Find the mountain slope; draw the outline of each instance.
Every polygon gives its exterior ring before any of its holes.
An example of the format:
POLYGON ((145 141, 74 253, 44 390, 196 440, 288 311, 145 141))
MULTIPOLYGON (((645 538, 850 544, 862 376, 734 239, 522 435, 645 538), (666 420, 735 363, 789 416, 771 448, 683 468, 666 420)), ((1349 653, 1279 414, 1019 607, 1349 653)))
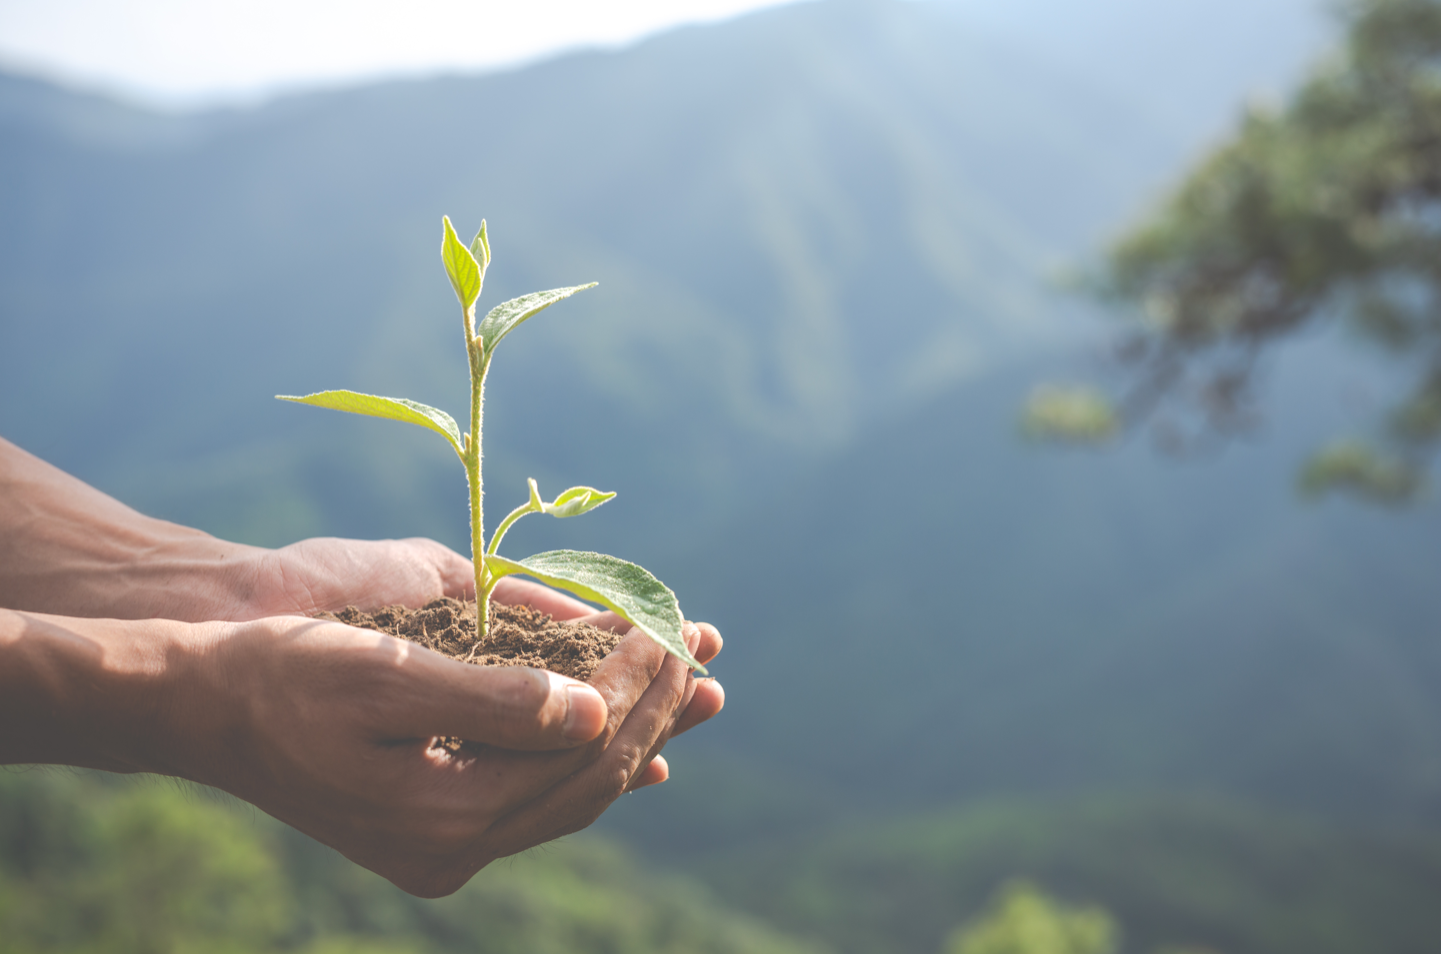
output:
MULTIPOLYGON (((625 486, 676 509, 695 494, 665 489, 697 480, 712 498, 735 483, 726 463, 823 450, 1009 354, 1072 334, 1040 278, 1111 220, 1146 168, 1156 175, 1164 148, 1122 101, 961 27, 937 7, 895 3, 836 3, 793 6, 706 29, 682 30, 620 53, 578 55, 513 73, 382 86, 188 118, 153 117, 9 80, 0 99, 0 208, 4 214, 0 276, 0 430, 38 453, 112 486, 140 505, 232 530, 245 522, 214 514, 213 501, 247 493, 255 473, 224 478, 229 450, 290 476, 292 510, 317 514, 308 529, 401 533, 399 512, 372 483, 364 505, 342 510, 303 478, 340 454, 349 470, 365 455, 344 448, 361 440, 393 458, 420 446, 383 429, 358 429, 269 403, 270 394, 345 385, 455 407, 463 373, 449 294, 434 255, 440 213, 470 228, 488 216, 497 256, 485 302, 547 286, 599 279, 601 286, 509 341, 493 382, 492 460, 534 462, 545 475, 594 481, 664 469, 664 478, 625 486), (188 480, 195 503, 149 490, 155 456, 179 465, 208 462, 188 480)), ((434 448, 410 476, 423 482, 445 455, 434 448)))

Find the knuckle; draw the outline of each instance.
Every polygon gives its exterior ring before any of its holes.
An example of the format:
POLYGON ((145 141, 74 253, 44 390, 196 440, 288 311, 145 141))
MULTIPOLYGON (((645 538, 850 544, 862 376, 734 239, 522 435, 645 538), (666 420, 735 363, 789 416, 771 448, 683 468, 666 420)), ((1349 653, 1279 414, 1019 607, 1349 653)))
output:
POLYGON ((639 758, 627 753, 621 764, 603 775, 598 785, 598 801, 601 805, 601 811, 625 792, 639 766, 639 758))
POLYGON ((687 685, 687 679, 683 676, 671 679, 666 686, 666 709, 673 716, 683 706, 687 685))

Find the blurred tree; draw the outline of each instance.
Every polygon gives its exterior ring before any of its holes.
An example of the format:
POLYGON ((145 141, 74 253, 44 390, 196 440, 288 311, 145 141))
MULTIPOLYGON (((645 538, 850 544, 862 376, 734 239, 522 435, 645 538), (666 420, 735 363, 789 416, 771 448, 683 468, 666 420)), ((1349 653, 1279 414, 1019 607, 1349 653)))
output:
POLYGON ((1233 138, 1200 164, 1156 214, 1113 247, 1095 283, 1103 298, 1130 307, 1139 325, 1118 350, 1122 361, 1136 375, 1116 407, 1128 427, 1149 420, 1163 445, 1180 450, 1251 427, 1255 420, 1255 375, 1258 357, 1304 329, 1341 322, 1392 356, 1408 388, 1368 445, 1349 443, 1324 451, 1304 470, 1303 487, 1313 493, 1341 487, 1389 502, 1409 499, 1421 488, 1420 475, 1441 439, 1441 0, 1353 0, 1344 8, 1348 29, 1343 47, 1280 110, 1251 109, 1233 138))
POLYGON ((1023 413, 1022 430, 1027 436, 1039 439, 1070 441, 1083 444, 1103 443, 1116 436, 1119 425, 1114 409, 1102 394, 1090 388, 1078 387, 1068 388, 1045 384, 1034 389, 1029 397, 1023 413))
POLYGON ((983 917, 954 931, 944 946, 944 954, 1115 954, 1118 948, 1118 930, 1113 920, 1104 910, 1094 907, 1070 907, 1055 901, 1027 882, 1015 882, 1005 887, 983 917))
POLYGON ((245 817, 191 792, 168 786, 132 786, 113 793, 86 811, 76 804, 35 801, 28 805, 24 788, 7 779, 0 796, 19 795, 0 828, 7 846, 20 842, 15 835, 37 821, 40 834, 25 835, 34 850, 0 859, 0 951, 115 952, 119 954, 178 954, 182 952, 250 952, 274 949, 293 919, 288 886, 279 865, 245 817))

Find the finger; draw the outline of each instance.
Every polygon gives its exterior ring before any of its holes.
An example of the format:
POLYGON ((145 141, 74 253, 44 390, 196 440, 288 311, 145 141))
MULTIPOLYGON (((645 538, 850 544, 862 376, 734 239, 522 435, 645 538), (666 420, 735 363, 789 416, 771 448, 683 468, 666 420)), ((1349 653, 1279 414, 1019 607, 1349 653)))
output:
POLYGON ((486 667, 464 664, 418 647, 402 646, 399 651, 405 658, 399 668, 407 673, 401 698, 387 700, 388 725, 402 737, 452 736, 509 749, 524 750, 551 750, 575 747, 595 739, 608 725, 608 705, 600 693, 590 685, 555 673, 523 667, 486 667))
POLYGON ((669 779, 669 773, 668 762, 663 756, 657 755, 638 773, 627 790, 632 792, 641 788, 661 783, 669 779))
POLYGON ((720 712, 724 705, 725 697, 724 689, 719 682, 712 678, 694 679, 695 687, 693 696, 681 714, 670 736, 674 737, 708 720, 720 712))
POLYGON ((558 620, 571 620, 597 613, 595 607, 536 582, 513 576, 507 576, 498 581, 491 597, 494 602, 511 605, 527 605, 558 620))
POLYGON ((581 774, 590 778, 576 780, 583 791, 589 789, 591 803, 597 805, 596 815, 617 796, 628 788, 645 764, 656 756, 677 716, 683 708, 690 682, 688 668, 677 658, 667 655, 658 673, 595 764, 581 774))
POLYGON ((608 744, 652 686, 668 656, 664 649, 638 628, 631 628, 614 649, 599 664, 589 680, 589 684, 598 690, 607 704, 609 715, 606 729, 594 743, 599 747, 608 744))
MULTIPOLYGON (((660 755, 662 749, 672 736, 679 719, 691 704, 697 683, 692 673, 688 670, 681 699, 671 714, 667 723, 652 742, 650 748, 642 762, 642 768, 660 755)), ((688 641, 688 646, 694 654, 694 647, 697 640, 694 635, 688 641)))
MULTIPOLYGON (((493 827, 500 857, 587 827, 618 797, 630 787, 648 759, 652 747, 672 723, 682 704, 689 671, 681 661, 659 650, 661 660, 654 677, 597 760, 519 808, 493 827)), ((626 638, 627 642, 636 636, 658 649, 643 633, 634 632, 626 638)))
POLYGON ((599 665, 589 684, 606 704, 606 714, 598 734, 587 744, 564 751, 554 751, 547 753, 490 751, 485 761, 473 763, 476 771, 465 774, 470 799, 506 805, 508 810, 521 808, 546 790, 590 766, 603 755, 608 744, 649 689, 668 655, 638 628, 629 633, 599 665), (505 766, 504 777, 495 774, 496 766, 505 766))
POLYGON ((693 656, 704 665, 709 663, 716 657, 723 647, 723 639, 717 629, 709 623, 700 622, 691 624, 699 631, 700 640, 693 656))

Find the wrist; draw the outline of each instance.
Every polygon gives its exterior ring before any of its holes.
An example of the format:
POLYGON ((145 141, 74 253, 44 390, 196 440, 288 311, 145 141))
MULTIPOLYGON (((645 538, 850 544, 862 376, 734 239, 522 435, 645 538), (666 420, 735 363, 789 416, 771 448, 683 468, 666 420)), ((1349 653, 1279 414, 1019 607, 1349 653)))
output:
POLYGON ((246 602, 260 556, 268 551, 219 540, 206 533, 142 514, 0 439, 0 607, 68 616, 143 619, 158 617, 195 621, 225 617, 227 611, 246 602))
POLYGON ((196 731, 203 732, 205 721, 185 690, 204 671, 220 627, 216 624, 195 625, 165 620, 82 619, 0 610, 0 763, 66 764, 122 772, 154 772, 194 778, 190 765, 196 731))

